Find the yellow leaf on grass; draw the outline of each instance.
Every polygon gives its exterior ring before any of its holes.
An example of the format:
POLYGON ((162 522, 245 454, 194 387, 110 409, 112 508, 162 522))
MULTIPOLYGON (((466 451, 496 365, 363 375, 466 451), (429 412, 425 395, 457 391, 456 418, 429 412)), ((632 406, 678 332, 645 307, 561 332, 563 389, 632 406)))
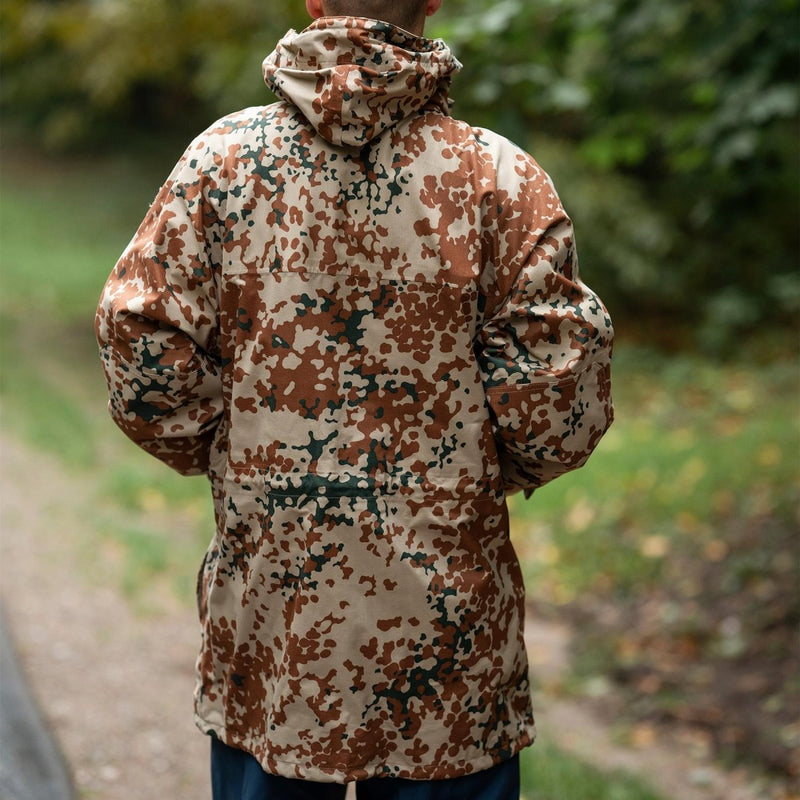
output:
POLYGON ((140 507, 145 511, 152 513, 164 511, 167 506, 165 495, 157 490, 152 488, 145 488, 140 491, 138 498, 140 507))
POLYGON ((730 406, 739 411, 747 411, 754 407, 756 400, 756 395, 750 387, 741 387, 729 392, 727 398, 730 406))
POLYGON ((774 466, 780 462, 782 458, 782 454, 778 445, 774 443, 770 443, 763 446, 759 451, 757 457, 758 464, 765 467, 774 466))
POLYGON ((686 449, 692 446, 696 438, 695 431, 691 428, 686 427, 675 429, 669 436, 668 443, 675 450, 679 450, 686 449))
POLYGON ((596 512, 595 507, 588 503, 585 499, 581 499, 571 507, 566 516, 565 522, 569 530, 575 533, 579 533, 585 531, 595 518, 596 512))
POLYGON ((529 523, 516 514, 512 513, 510 516, 509 523, 510 537, 512 542, 516 544, 524 540, 529 530, 529 523))
POLYGON ((655 487, 658 482, 659 474, 653 467, 646 466, 636 471, 631 480, 631 487, 640 491, 647 491, 655 487))
POLYGON ((641 554, 648 558, 662 558, 669 552, 670 546, 670 541, 665 536, 659 535, 652 535, 644 538, 641 542, 639 547, 641 554))
POLYGON ((535 558, 541 563, 548 566, 552 566, 558 563, 561 557, 561 553, 558 547, 551 543, 545 543, 538 551, 535 558))
POLYGON ((685 462, 678 476, 678 481, 684 489, 692 489, 705 475, 708 468, 706 462, 699 457, 694 457, 685 462))
POLYGON ((553 585, 552 596, 554 602, 559 605, 565 605, 571 603, 575 598, 575 590, 571 587, 563 583, 556 583, 553 585))
POLYGON ((698 527, 698 518, 694 513, 687 511, 681 511, 676 516, 676 523, 681 532, 686 533, 691 533, 696 531, 698 527))
POLYGON ((714 562, 718 562, 724 559, 728 553, 729 549, 727 543, 721 540, 716 539, 707 542, 704 548, 705 556, 708 561, 714 562))

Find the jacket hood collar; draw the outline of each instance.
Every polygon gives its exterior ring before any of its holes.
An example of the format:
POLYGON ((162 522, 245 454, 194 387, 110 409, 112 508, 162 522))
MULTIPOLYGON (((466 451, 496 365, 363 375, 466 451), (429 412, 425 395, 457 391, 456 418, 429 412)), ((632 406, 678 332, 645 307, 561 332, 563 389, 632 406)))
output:
POLYGON ((462 67, 444 42, 417 36, 385 22, 353 17, 322 17, 300 33, 290 29, 263 63, 263 72, 266 83, 277 95, 297 106, 322 137, 335 145, 362 146, 399 121, 425 107, 434 107, 448 114, 450 105, 448 94, 451 77, 462 67))

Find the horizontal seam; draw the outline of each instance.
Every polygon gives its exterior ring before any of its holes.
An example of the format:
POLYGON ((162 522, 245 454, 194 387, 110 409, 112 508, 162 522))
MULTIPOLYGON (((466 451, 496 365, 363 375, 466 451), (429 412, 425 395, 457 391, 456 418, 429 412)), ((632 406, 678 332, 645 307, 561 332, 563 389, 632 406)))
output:
MULTIPOLYGON (((349 773, 358 770, 366 770, 368 764, 357 766, 343 762, 336 764, 323 762, 320 766, 316 761, 312 766, 316 769, 323 771, 333 770, 344 773, 349 773)), ((308 766, 309 761, 293 761, 267 754, 266 756, 267 760, 293 767, 299 767, 303 768, 308 766)), ((205 725, 213 730, 224 731, 227 729, 223 726, 219 726, 208 723, 198 715, 205 725)), ((460 759, 454 766, 458 767, 474 763, 474 760, 460 759)), ((520 726, 518 723, 518 728, 525 730, 530 723, 528 719, 523 716, 524 723, 520 726)), ((254 737, 251 735, 247 737, 248 743, 253 741, 254 737)), ((483 758, 492 758, 486 752, 483 758)), ((519 736, 515 738, 518 742, 521 738, 527 738, 519 736)), ((389 764, 383 764, 385 768, 389 764)), ((415 771, 420 768, 415 768, 415 771)))

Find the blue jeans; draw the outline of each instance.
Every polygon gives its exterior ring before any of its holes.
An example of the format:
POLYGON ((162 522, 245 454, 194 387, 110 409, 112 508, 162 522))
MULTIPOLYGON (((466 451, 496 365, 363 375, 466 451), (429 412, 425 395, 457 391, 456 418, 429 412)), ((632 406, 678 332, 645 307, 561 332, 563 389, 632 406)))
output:
MULTIPOLYGON (((274 776, 265 772, 255 758, 243 751, 231 748, 212 736, 211 765, 213 800, 344 800, 346 787, 340 784, 320 783, 274 776)), ((484 771, 456 778, 441 780, 412 780, 397 778, 373 778, 358 782, 356 791, 358 800, 518 800, 520 787, 519 756, 515 757, 484 771)))

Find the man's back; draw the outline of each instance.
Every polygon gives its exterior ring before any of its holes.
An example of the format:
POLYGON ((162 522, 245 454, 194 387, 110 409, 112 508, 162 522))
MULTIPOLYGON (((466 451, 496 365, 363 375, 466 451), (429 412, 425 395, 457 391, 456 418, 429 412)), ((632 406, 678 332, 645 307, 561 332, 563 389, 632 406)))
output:
POLYGON ((123 430, 181 472, 209 472, 214 490, 217 532, 204 561, 198 596, 204 632, 196 705, 199 727, 255 755, 268 771, 289 777, 344 781, 381 775, 431 779, 458 776, 505 760, 534 738, 522 631, 524 588, 508 532, 505 492, 533 488, 584 462, 610 421, 608 374, 610 323, 598 299, 577 279, 571 226, 548 179, 531 158, 502 138, 450 118, 446 90, 457 63, 445 46, 370 20, 326 18, 284 40, 265 63, 267 82, 285 99, 269 107, 245 110, 210 127, 186 152, 110 281, 97 324, 112 389, 112 409, 123 430))

